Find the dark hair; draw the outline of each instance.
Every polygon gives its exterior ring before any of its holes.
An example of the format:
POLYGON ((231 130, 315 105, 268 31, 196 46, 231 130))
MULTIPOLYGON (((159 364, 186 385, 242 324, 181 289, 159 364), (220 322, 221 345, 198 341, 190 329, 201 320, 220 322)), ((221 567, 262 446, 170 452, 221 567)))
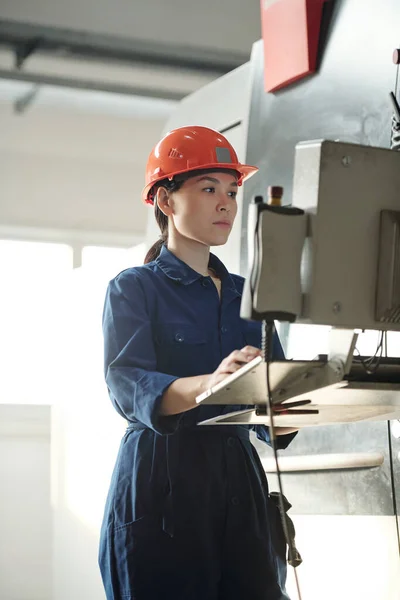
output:
POLYGON ((151 188, 149 195, 153 200, 154 204, 155 218, 161 232, 159 239, 151 246, 146 255, 144 260, 144 264, 154 261, 159 255, 164 244, 167 245, 168 239, 168 217, 159 209, 156 199, 156 195, 157 191, 160 187, 164 187, 167 191, 172 192, 178 191, 186 179, 182 177, 180 178, 175 178, 171 180, 167 179, 160 181, 151 188))
MULTIPOLYGON (((170 193, 178 191, 186 180, 192 177, 206 173, 219 171, 218 169, 214 168, 206 169, 195 170, 175 176, 172 180, 166 179, 156 183, 151 189, 148 196, 153 199, 154 204, 155 218, 161 232, 159 239, 153 244, 147 253, 144 260, 144 264, 154 261, 159 255, 163 245, 167 245, 168 239, 168 218, 159 208, 156 201, 156 195, 157 191, 160 187, 164 187, 170 193)), ((241 176, 237 171, 229 169, 220 169, 220 171, 235 175, 236 176, 241 176)))

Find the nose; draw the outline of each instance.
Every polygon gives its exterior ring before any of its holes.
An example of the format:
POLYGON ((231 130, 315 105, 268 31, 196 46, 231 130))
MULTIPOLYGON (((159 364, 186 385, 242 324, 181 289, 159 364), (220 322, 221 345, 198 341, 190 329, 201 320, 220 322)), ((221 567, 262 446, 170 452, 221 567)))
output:
POLYGON ((232 209, 231 208, 232 199, 224 193, 221 193, 218 200, 217 210, 221 212, 224 211, 228 212, 232 209))

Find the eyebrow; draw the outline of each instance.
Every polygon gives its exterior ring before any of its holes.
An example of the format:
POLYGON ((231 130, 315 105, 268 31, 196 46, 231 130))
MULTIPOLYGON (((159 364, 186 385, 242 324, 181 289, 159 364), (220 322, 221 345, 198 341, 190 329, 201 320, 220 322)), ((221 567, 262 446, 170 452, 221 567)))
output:
MULTIPOLYGON (((203 176, 199 178, 198 177, 197 182, 204 181, 210 181, 217 184, 222 183, 218 179, 213 177, 207 176, 203 176)), ((238 183, 236 181, 232 181, 230 185, 233 186, 238 187, 238 183)))

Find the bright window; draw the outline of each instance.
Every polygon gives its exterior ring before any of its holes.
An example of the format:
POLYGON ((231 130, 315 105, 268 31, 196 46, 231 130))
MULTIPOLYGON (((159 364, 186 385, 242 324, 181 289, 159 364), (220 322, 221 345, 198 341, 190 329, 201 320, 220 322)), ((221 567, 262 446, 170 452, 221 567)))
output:
POLYGON ((0 308, 0 356, 1 372, 0 403, 43 403, 41 391, 46 380, 46 365, 49 354, 55 350, 49 343, 49 332, 55 332, 62 315, 58 309, 57 296, 60 286, 72 271, 73 261, 72 247, 64 244, 43 243, 0 240, 0 271, 1 285, 0 308))
POLYGON ((143 264, 145 253, 145 244, 140 244, 129 248, 102 247, 98 246, 84 246, 82 253, 82 267, 89 270, 110 278, 116 275, 124 269, 143 264))
MULTIPOLYGON (((0 308, 0 354, 1 374, 0 403, 47 404, 56 402, 61 386, 65 386, 66 379, 73 376, 62 367, 67 353, 73 365, 71 356, 76 348, 84 342, 89 354, 97 357, 99 344, 101 345, 101 313, 107 282, 123 269, 143 263, 145 252, 144 244, 128 248, 87 246, 82 249, 82 269, 73 270, 73 249, 65 244, 0 240, 0 269, 1 285, 0 308), (71 341, 66 323, 75 329, 75 337, 71 341), (74 325, 80 324, 79 332, 74 325), (89 350, 93 345, 93 353, 89 350)), ((85 360, 92 360, 90 355, 85 360)))

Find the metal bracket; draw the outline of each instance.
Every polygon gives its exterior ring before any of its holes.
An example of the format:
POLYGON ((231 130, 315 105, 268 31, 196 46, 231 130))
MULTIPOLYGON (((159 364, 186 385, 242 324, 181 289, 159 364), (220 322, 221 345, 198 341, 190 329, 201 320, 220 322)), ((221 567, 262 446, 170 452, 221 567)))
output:
POLYGON ((15 101, 14 106, 14 112, 18 114, 22 114, 32 105, 34 101, 37 97, 40 87, 40 85, 34 85, 30 91, 23 95, 15 101))
POLYGON ((344 376, 350 373, 354 353, 358 337, 358 334, 353 330, 337 328, 333 327, 329 334, 329 347, 328 360, 329 362, 338 360, 344 364, 344 376))
POLYGON ((23 44, 18 44, 15 49, 15 68, 19 70, 22 68, 26 60, 37 50, 41 43, 41 38, 35 38, 23 44))

